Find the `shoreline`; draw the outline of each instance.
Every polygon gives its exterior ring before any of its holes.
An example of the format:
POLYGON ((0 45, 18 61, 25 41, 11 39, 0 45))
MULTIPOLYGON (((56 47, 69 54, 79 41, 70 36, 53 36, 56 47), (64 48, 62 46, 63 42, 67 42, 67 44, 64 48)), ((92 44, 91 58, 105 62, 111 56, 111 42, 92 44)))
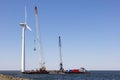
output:
POLYGON ((15 77, 2 74, 0 74, 0 80, 29 80, 31 79, 25 78, 15 77))

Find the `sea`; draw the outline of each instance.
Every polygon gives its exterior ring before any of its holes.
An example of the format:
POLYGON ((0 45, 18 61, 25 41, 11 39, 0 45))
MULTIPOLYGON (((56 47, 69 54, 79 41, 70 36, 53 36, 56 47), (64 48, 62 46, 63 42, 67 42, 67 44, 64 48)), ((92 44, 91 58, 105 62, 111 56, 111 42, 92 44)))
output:
POLYGON ((89 70, 90 74, 23 74, 19 71, 0 71, 0 74, 2 74, 15 77, 25 78, 29 78, 31 80, 120 80, 120 71, 90 71, 89 70))

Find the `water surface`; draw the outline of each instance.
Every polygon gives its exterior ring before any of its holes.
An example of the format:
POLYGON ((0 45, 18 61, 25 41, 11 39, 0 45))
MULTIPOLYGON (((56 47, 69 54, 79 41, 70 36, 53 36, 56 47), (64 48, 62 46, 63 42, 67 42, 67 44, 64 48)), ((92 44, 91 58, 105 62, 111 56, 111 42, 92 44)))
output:
POLYGON ((16 77, 29 78, 31 80, 120 80, 120 71, 90 71, 90 74, 21 74, 20 71, 0 71, 1 74, 3 74, 16 77))

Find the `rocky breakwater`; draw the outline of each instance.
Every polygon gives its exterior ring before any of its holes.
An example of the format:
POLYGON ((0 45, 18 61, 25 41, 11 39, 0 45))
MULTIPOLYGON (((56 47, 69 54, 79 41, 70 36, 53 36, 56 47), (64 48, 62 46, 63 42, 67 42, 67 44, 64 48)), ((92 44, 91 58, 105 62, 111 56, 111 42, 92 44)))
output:
POLYGON ((14 77, 1 74, 0 75, 0 80, 29 80, 31 79, 24 78, 14 77))

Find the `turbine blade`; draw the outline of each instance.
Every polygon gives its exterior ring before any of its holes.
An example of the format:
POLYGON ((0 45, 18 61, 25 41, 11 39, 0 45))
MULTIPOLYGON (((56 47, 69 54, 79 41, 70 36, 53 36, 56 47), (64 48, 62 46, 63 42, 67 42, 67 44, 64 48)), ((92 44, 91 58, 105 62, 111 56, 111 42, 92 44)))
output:
POLYGON ((30 30, 31 31, 33 30, 27 25, 26 24, 26 28, 30 30))
POLYGON ((25 23, 27 23, 27 10, 25 5, 25 23))

